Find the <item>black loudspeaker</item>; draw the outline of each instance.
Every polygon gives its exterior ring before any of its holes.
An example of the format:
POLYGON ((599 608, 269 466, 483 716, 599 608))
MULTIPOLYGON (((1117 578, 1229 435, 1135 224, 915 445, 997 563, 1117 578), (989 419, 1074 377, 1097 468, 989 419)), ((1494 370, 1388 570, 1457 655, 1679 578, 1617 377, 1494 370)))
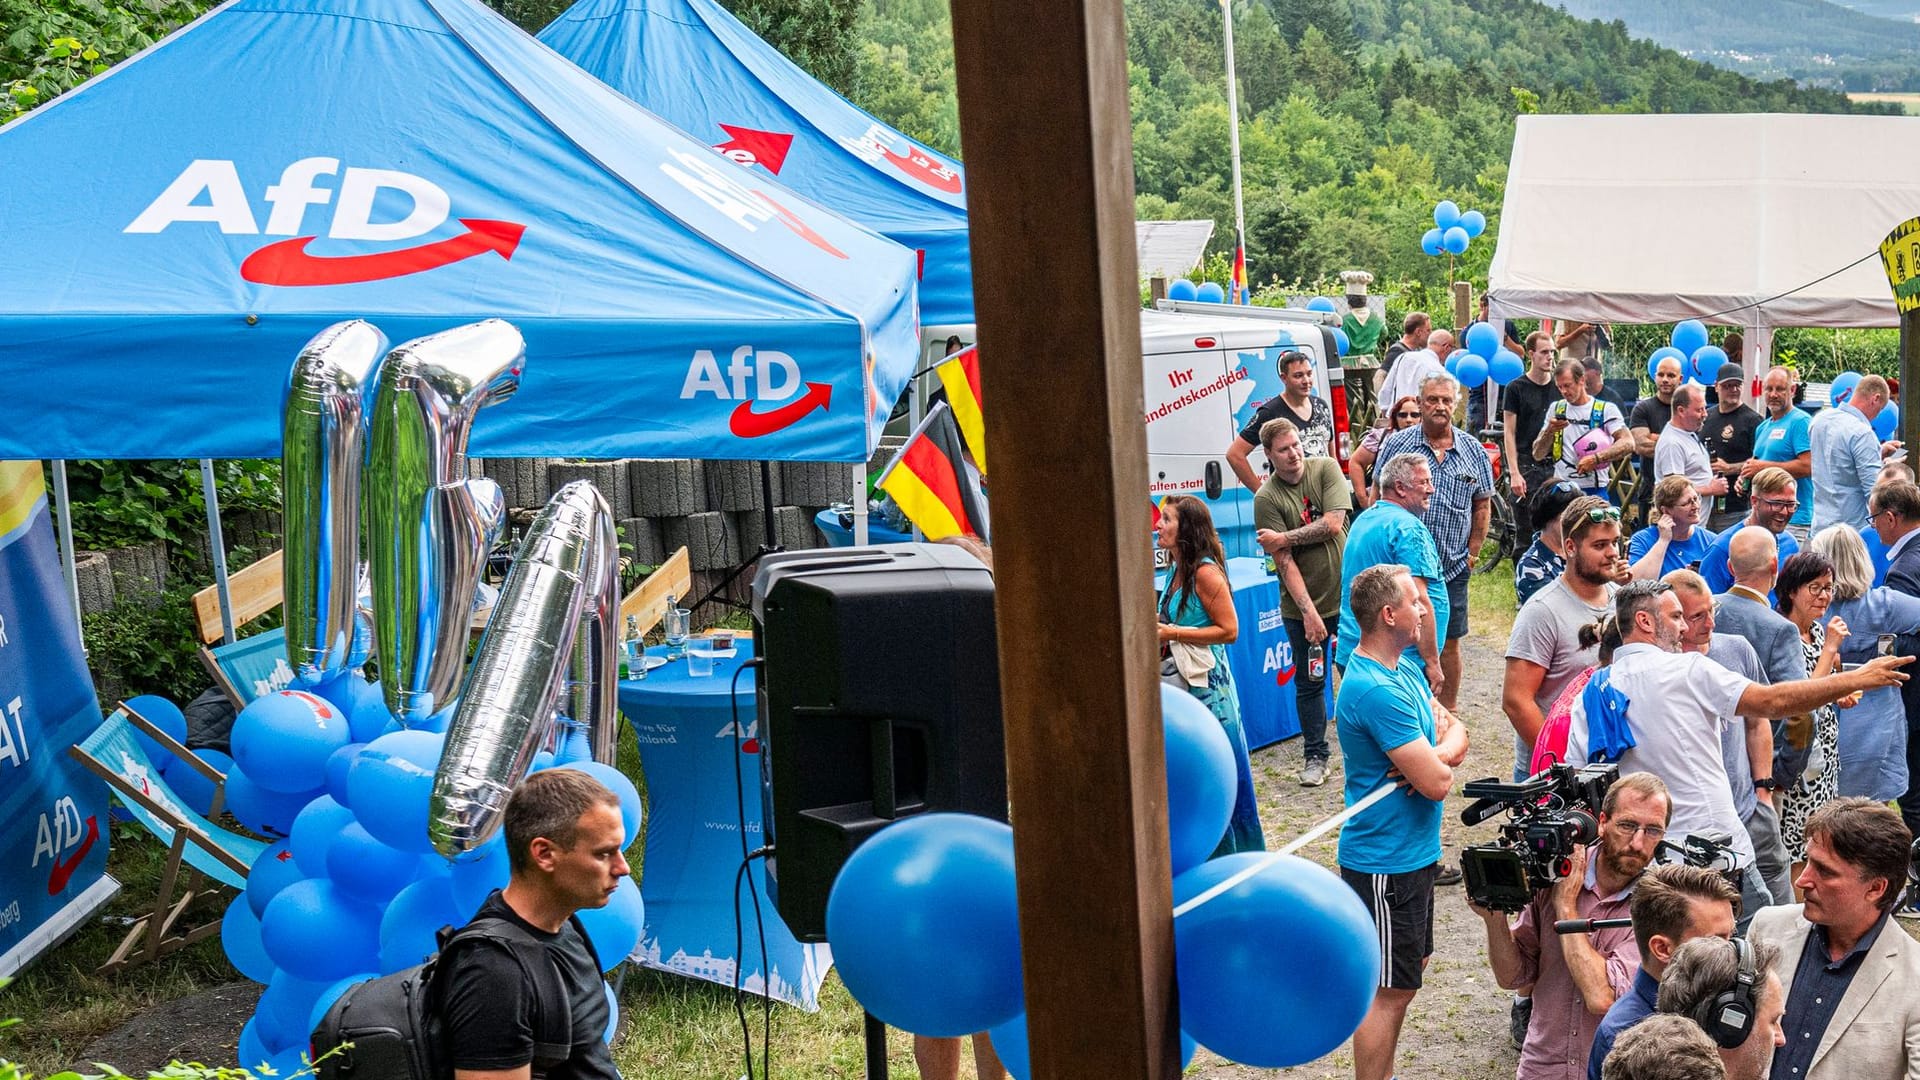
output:
POLYGON ((754 582, 752 604, 757 646, 764 663, 757 675, 763 822, 772 851, 766 860, 768 894, 790 929, 800 941, 824 942, 827 897, 840 867, 859 844, 897 818, 928 811, 966 812, 1005 821, 1008 809, 991 572, 956 546, 915 544, 784 553, 763 558, 754 582))

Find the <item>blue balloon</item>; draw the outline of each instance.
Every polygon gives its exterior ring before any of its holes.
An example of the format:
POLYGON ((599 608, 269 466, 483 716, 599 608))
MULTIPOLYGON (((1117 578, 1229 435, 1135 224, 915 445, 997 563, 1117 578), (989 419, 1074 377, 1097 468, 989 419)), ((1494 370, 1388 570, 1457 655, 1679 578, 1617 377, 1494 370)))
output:
MULTIPOLYGON (((991 1029, 988 1033, 996 1056, 1013 1080, 1031 1080, 1031 1068, 1027 1034, 1027 1019, 1024 1011, 1012 1020, 991 1029)), ((1190 1065, 1197 1050, 1197 1043, 1182 1030, 1181 1035, 1181 1069, 1190 1065)))
POLYGON ((309 878, 326 876, 328 851, 344 829, 356 821, 353 812, 328 795, 321 795, 306 805, 295 818, 290 831, 289 846, 302 874, 309 878))
POLYGON ((1444 231, 1435 227, 1424 232, 1421 242, 1421 248, 1424 253, 1431 256, 1437 256, 1444 253, 1444 231))
POLYGON ((594 760, 590 744, 585 729, 568 723, 565 727, 563 736, 560 740, 555 757, 555 765, 571 767, 594 760))
POLYGON ((999 1026, 1023 1011, 1022 974, 1011 828, 1004 824, 964 814, 928 813, 907 818, 885 828, 854 851, 842 867, 830 893, 826 915, 827 932, 843 982, 857 1001, 883 1023, 930 1038, 959 1036, 999 1026))
POLYGON ((529 775, 535 772, 539 772, 555 766, 555 755, 550 751, 542 750, 536 753, 529 768, 529 775))
POLYGON ((1457 372, 1459 361, 1467 355, 1463 350, 1455 350, 1449 353, 1443 364, 1445 371, 1450 375, 1458 378, 1457 372))
POLYGON ((605 990, 609 1013, 609 1020, 602 1039, 611 1046, 615 1038, 618 1028, 620 1016, 620 1005, 618 997, 610 984, 603 983, 605 990))
POLYGON ((229 903, 221 923, 221 938, 224 950, 233 967, 251 981, 264 984, 273 977, 275 966, 267 954, 262 943, 260 921, 244 897, 237 896, 229 903))
POLYGON ((311 981, 296 978, 283 971, 275 974, 260 998, 255 1013, 255 1021, 261 1026, 257 1029, 264 1043, 271 1046, 307 1048, 312 1027, 307 1023, 316 999, 329 987, 331 981, 311 981))
POLYGON ((1671 346, 1664 346, 1651 353, 1648 360, 1648 378, 1651 382, 1657 378, 1658 369, 1664 361, 1671 359, 1679 365, 1681 376, 1685 377, 1690 361, 1690 356, 1671 346))
POLYGON ((307 1054, 308 1044, 302 1043, 279 1050, 272 1054, 266 1065, 274 1071, 275 1080, 283 1080, 305 1071, 312 1074, 308 1067, 307 1054))
POLYGON ((633 781, 612 766, 589 760, 569 764, 565 767, 585 773, 601 783, 619 797, 625 832, 625 845, 632 845, 642 829, 644 818, 642 800, 633 781))
POLYGON ((1333 313, 1337 311, 1334 301, 1329 298, 1321 296, 1316 296, 1307 301, 1305 306, 1306 310, 1329 313, 1333 313))
POLYGON ((1454 375, 1464 388, 1470 390, 1478 388, 1488 380, 1489 370, 1487 361, 1477 356, 1469 354, 1460 358, 1454 368, 1454 375))
POLYGON ((263 915, 268 904, 281 890, 304 877, 287 844, 283 842, 270 845, 256 859, 249 871, 245 893, 250 907, 257 917, 263 915))
POLYGON ((1175 874, 1206 859, 1216 850, 1230 823, 1237 792, 1237 774, 1232 745, 1219 720, 1196 697, 1177 688, 1161 684, 1161 700, 1167 779, 1170 856, 1175 874))
POLYGON ((1196 288, 1196 299, 1201 302, 1212 303, 1223 303, 1225 299, 1225 289, 1216 282, 1201 282, 1196 288))
POLYGON ((319 1025, 333 1005, 349 990, 355 986, 378 976, 376 972, 362 972, 336 981, 324 989, 316 998, 308 1016, 307 1030, 310 1035, 319 1025))
POLYGON ((1872 427, 1877 436, 1882 440, 1891 440, 1897 437, 1899 417, 1899 409, 1897 404, 1890 402, 1877 414, 1872 423, 1872 427))
POLYGON ((386 905, 400 890, 414 879, 423 857, 416 853, 399 851, 377 840, 358 822, 343 827, 326 854, 326 875, 350 897, 380 907, 386 905))
POLYGON ((1703 385, 1711 385, 1716 379, 1719 368, 1729 360, 1728 354, 1720 347, 1709 344, 1695 351, 1689 359, 1687 366, 1688 377, 1694 381, 1703 385))
POLYGON ((1350 339, 1342 327, 1331 327, 1330 331, 1335 343, 1337 356, 1343 357, 1347 355, 1350 349, 1350 339))
POLYGON ((1442 200, 1435 205, 1433 212, 1433 219, 1435 226, 1444 231, 1459 226, 1461 219, 1461 213, 1456 203, 1450 200, 1442 200))
POLYGON ((364 747, 348 771, 349 802, 358 820, 374 837, 402 851, 425 854, 433 850, 427 831, 428 804, 445 738, 442 734, 413 730, 402 730, 383 735, 364 747))
POLYGON ((1169 284, 1167 295, 1168 299, 1178 301, 1190 301, 1197 299, 1197 288, 1194 282, 1185 278, 1179 278, 1169 284))
POLYGON ((581 908, 578 913, 605 971, 610 971, 630 955, 641 940, 645 922, 644 905, 640 889, 631 876, 621 878, 607 904, 598 908, 581 908))
POLYGON ((1370 1009, 1383 960, 1373 923, 1358 895, 1334 874, 1309 861, 1289 855, 1244 852, 1209 861, 1175 878, 1176 908, 1249 869, 1259 868, 1225 891, 1175 917, 1176 968, 1183 1030, 1213 1051, 1234 1062, 1262 1068, 1288 1067, 1326 1056, 1352 1035, 1370 1009))
POLYGON ((331 704, 344 716, 350 717, 356 698, 355 683, 367 683, 362 673, 343 670, 328 673, 327 677, 311 687, 302 687, 331 704))
POLYGON ((308 879, 290 885, 270 902, 262 922, 262 940, 268 955, 279 968, 296 978, 328 983, 377 966, 379 913, 370 906, 352 899, 328 879, 308 879))
POLYGON ((472 913, 457 910, 450 878, 431 876, 412 883, 403 888, 387 907, 381 919, 379 933, 378 970, 383 974, 393 973, 422 962, 437 951, 437 933, 444 927, 465 925, 472 913))
POLYGON ((1505 348, 1500 348, 1488 364, 1489 375, 1496 384, 1504 387, 1524 374, 1525 366, 1521 358, 1510 350, 1505 348))
POLYGON ((232 753, 237 765, 262 787, 281 793, 310 792, 324 786, 326 759, 337 749, 351 741, 346 711, 324 698, 308 691, 284 690, 257 698, 237 715, 232 730, 232 753))
POLYGON ((1443 232, 1442 245, 1445 251, 1456 256, 1465 253, 1471 241, 1464 230, 1457 225, 1443 232))
POLYGON ((1500 331, 1491 323, 1482 321, 1473 323, 1464 332, 1466 352, 1490 361, 1502 346, 1500 331))
POLYGON ((493 890, 504 888, 510 878, 510 867, 502 833, 497 832, 487 843, 452 863, 449 877, 455 908, 461 923, 471 918, 493 890))
POLYGON ((387 707, 379 684, 357 680, 352 684, 354 700, 349 717, 350 739, 354 742, 371 742, 395 727, 394 717, 387 707))
POLYGON ((350 647, 348 667, 356 670, 362 668, 372 654, 374 641, 372 618, 363 611, 355 613, 354 631, 350 647))
POLYGON ((258 1021, 251 1017, 244 1023, 237 1045, 237 1063, 242 1069, 255 1070, 267 1063, 272 1054, 258 1036, 258 1021))
POLYGON ((258 785, 238 764, 228 773, 225 788, 227 810, 244 826, 259 835, 280 838, 290 835, 293 822, 302 809, 321 793, 319 789, 293 794, 287 794, 268 790, 258 785))
MULTIPOLYGON (((125 705, 184 746, 187 736, 187 724, 182 710, 168 699, 155 695, 140 695, 126 700, 125 705)), ((131 727, 134 738, 156 767, 163 767, 170 754, 157 742, 137 727, 131 727)))
POLYGON ((1702 321, 1689 319, 1676 324, 1670 336, 1670 344, 1684 356, 1690 356, 1700 348, 1708 343, 1708 332, 1702 321))
POLYGON ((352 764, 365 744, 358 742, 352 742, 335 751, 327 760, 325 792, 343 806, 348 805, 348 780, 352 764))
POLYGON ((1487 223, 1484 214, 1477 210, 1468 210, 1461 214, 1459 224, 1466 232, 1470 239, 1478 238, 1485 230, 1487 223))
MULTIPOLYGON (((161 767, 161 773, 168 785, 190 809, 204 817, 209 814, 216 781, 209 780, 196 769, 169 755, 161 767)), ((215 749, 199 749, 192 751, 192 755, 224 775, 233 768, 233 761, 229 755, 215 749)))
POLYGON ((1846 371, 1835 377, 1829 387, 1829 401, 1835 405, 1844 404, 1858 384, 1862 377, 1860 373, 1852 371, 1846 371))

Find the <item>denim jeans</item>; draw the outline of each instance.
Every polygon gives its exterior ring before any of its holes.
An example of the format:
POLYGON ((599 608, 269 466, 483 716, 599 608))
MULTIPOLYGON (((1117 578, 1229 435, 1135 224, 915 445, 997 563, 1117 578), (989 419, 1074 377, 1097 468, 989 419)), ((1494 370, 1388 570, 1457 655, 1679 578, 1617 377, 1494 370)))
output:
MULTIPOLYGON (((1330 761, 1330 750, 1326 734, 1327 722, 1325 694, 1327 664, 1323 664, 1322 675, 1317 679, 1311 677, 1307 660, 1308 642, 1303 620, 1284 617, 1283 622, 1291 647, 1295 670, 1293 681, 1295 687, 1297 712, 1303 739, 1304 760, 1309 761, 1330 761)), ((1329 658, 1334 654, 1332 632, 1322 643, 1329 658)))

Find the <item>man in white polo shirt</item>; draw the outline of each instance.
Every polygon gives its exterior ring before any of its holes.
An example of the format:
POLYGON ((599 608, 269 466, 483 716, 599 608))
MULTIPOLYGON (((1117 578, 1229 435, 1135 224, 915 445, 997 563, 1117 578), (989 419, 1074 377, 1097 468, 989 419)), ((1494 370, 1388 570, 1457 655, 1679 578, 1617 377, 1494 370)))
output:
POLYGON ((1654 474, 1649 483, 1656 483, 1670 475, 1685 475, 1705 501, 1725 493, 1728 489, 1727 479, 1714 473, 1710 456, 1699 433, 1708 415, 1703 386, 1692 383, 1684 383, 1673 391, 1671 417, 1654 454, 1654 474))
POLYGON ((1763 686, 1731 671, 1702 653, 1679 651, 1687 626, 1681 602, 1667 582, 1640 580, 1618 589, 1613 602, 1623 642, 1610 666, 1597 671, 1573 707, 1565 759, 1576 766, 1595 761, 1617 762, 1623 772, 1647 771, 1663 779, 1673 802, 1667 838, 1682 845, 1690 832, 1715 829, 1731 837, 1745 897, 1768 895, 1753 862, 1753 846, 1735 806, 1721 751, 1721 717, 1798 715, 1853 693, 1904 683, 1908 676, 1897 669, 1912 661, 1912 657, 1879 657, 1853 670, 1818 678, 1763 686))

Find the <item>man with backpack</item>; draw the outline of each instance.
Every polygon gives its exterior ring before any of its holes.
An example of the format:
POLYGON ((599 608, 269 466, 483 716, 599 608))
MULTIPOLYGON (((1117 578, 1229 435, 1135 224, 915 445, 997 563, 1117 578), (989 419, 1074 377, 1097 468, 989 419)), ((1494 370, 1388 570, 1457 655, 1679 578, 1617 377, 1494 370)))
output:
POLYGON ((1562 398, 1552 404, 1530 450, 1534 461, 1553 464, 1555 478, 1573 483, 1584 493, 1605 496, 1612 464, 1633 454, 1634 439, 1615 405, 1591 397, 1587 392, 1583 367, 1576 361, 1563 359, 1555 371, 1555 382, 1562 398))

